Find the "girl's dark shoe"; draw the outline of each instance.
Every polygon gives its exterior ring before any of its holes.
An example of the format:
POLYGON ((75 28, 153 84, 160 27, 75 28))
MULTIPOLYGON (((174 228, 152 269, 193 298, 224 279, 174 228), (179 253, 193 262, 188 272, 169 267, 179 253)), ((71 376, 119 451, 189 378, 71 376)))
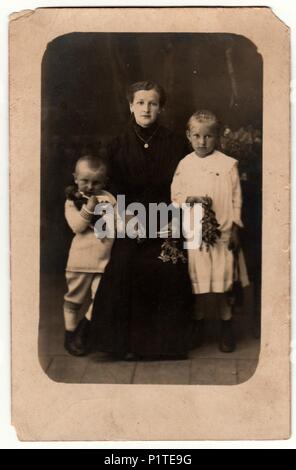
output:
POLYGON ((222 320, 221 319, 219 348, 221 352, 229 353, 234 351, 236 346, 235 341, 234 335, 233 331, 232 320, 222 320))

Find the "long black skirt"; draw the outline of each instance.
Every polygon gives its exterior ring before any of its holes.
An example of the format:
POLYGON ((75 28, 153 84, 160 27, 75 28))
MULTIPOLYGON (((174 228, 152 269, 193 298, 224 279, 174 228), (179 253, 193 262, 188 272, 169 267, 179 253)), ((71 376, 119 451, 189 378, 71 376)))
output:
POLYGON ((164 262, 158 258, 161 252, 162 239, 145 240, 141 245, 134 240, 128 238, 116 240, 113 247, 111 259, 105 271, 94 301, 91 334, 92 349, 117 354, 133 353, 144 356, 173 355, 184 354, 190 349, 191 331, 191 310, 192 294, 187 264, 179 260, 175 265, 171 261, 164 262))

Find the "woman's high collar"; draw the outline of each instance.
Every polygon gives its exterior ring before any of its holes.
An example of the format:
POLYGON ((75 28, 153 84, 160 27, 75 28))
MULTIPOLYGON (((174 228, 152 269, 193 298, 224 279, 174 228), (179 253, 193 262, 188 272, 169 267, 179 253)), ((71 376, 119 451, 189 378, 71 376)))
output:
POLYGON ((146 128, 143 127, 137 124, 135 119, 133 114, 131 117, 130 126, 134 128, 136 132, 144 138, 149 138, 155 131, 159 126, 159 122, 157 121, 156 121, 150 126, 146 128))

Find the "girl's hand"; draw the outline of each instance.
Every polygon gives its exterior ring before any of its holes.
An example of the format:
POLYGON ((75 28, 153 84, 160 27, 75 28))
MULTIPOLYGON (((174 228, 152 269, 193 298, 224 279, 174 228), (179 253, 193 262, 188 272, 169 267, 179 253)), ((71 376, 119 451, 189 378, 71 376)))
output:
POLYGON ((228 249, 236 253, 238 252, 240 247, 239 232, 239 227, 235 224, 232 225, 231 233, 228 245, 228 249))
POLYGON ((86 207, 90 212, 93 212, 95 208, 98 203, 97 197, 95 196, 90 196, 87 202, 86 207))
POLYGON ((192 206, 196 203, 202 203, 202 197, 193 196, 189 196, 188 198, 187 196, 186 203, 189 204, 191 206, 192 206))
POLYGON ((189 196, 188 198, 187 196, 186 203, 187 203, 191 206, 192 206, 196 203, 199 203, 209 207, 210 209, 212 205, 212 200, 210 197, 206 196, 189 196))

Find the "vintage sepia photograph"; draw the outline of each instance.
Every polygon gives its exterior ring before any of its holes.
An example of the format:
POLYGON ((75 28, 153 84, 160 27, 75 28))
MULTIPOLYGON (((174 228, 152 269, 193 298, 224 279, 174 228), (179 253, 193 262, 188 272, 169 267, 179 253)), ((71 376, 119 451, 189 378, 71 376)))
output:
POLYGON ((290 31, 269 8, 116 8, 39 8, 12 14, 10 21, 10 167, 12 359, 12 420, 20 440, 37 441, 138 441, 284 439, 290 436, 290 252, 290 132, 289 97, 290 31))
MULTIPOLYGON (((61 382, 87 383, 236 385, 249 379, 255 371, 260 351, 261 275, 263 59, 255 44, 245 36, 218 33, 89 33, 74 32, 56 38, 48 44, 42 60, 41 103, 42 131, 41 135, 40 288, 39 355, 44 372, 53 380, 61 382), (201 243, 186 249, 186 233, 172 234, 172 215, 165 212, 170 203, 187 208, 192 217, 196 203, 201 209, 201 243), (98 239, 94 226, 102 218, 101 203, 109 203, 116 220, 120 217, 124 226, 135 229, 122 235, 117 225, 115 232, 98 239), (147 212, 140 221, 138 204, 147 212), (139 234, 139 223, 147 230, 139 234), (118 211, 121 197, 125 206, 118 211)), ((197 217, 192 228, 200 225, 197 217)))

